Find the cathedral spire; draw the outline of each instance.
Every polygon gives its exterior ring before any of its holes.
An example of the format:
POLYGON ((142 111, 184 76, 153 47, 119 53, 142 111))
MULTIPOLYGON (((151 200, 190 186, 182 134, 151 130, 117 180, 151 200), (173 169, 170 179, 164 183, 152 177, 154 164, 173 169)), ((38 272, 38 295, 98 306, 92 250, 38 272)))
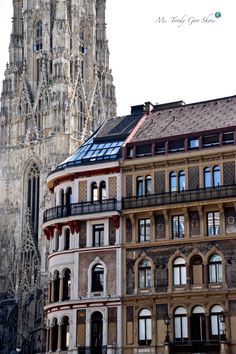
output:
POLYGON ((13 15, 12 28, 11 39, 9 48, 10 52, 10 56, 9 60, 11 65, 12 64, 18 66, 21 62, 22 64, 23 56, 23 21, 22 14, 23 0, 13 0, 13 15))

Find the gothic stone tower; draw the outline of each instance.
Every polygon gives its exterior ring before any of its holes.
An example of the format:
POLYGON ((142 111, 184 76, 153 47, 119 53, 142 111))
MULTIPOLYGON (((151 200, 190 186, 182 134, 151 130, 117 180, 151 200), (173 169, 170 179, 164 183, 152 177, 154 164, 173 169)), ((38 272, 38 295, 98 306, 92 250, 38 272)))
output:
MULTIPOLYGON (((19 332, 28 337, 42 326, 42 310, 44 282, 47 275, 47 252, 46 243, 41 234, 42 214, 45 209, 54 205, 45 182, 49 172, 76 149, 107 117, 114 116, 116 108, 115 91, 109 63, 109 53, 106 35, 105 12, 106 0, 13 0, 14 16, 9 51, 9 63, 6 68, 1 99, 0 132, 0 285, 1 296, 6 292, 19 300, 19 332)), ((32 345, 34 339, 28 339, 27 346, 32 345)), ((42 349, 36 347, 37 353, 42 349)))

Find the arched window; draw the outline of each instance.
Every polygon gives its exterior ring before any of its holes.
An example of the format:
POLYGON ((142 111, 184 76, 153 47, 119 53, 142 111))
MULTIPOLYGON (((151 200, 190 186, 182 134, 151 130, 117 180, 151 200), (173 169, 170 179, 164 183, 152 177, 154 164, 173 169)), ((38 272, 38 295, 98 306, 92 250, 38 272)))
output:
POLYGON ((59 193, 59 204, 60 206, 64 206, 64 191, 62 188, 59 193))
POLYGON ((173 171, 170 174, 170 191, 173 192, 177 191, 177 182, 176 173, 177 172, 173 171))
POLYGON ((40 19, 36 24, 35 41, 35 50, 38 51, 42 50, 42 28, 43 30, 42 22, 40 19))
POLYGON ((194 341, 202 341, 206 339, 206 328, 205 315, 205 311, 203 307, 201 306, 195 306, 192 311, 191 318, 190 317, 191 327, 191 339, 194 341))
POLYGON ((192 257, 190 261, 190 270, 191 280, 191 284, 195 286, 202 286, 203 284, 203 263, 202 258, 198 255, 196 255, 192 257))
POLYGON ((99 200, 101 201, 106 199, 107 197, 106 183, 107 182, 103 181, 100 183, 99 194, 99 200))
POLYGON ((174 285, 177 286, 182 285, 186 285, 186 267, 185 260, 182 258, 180 257, 175 260, 173 265, 173 269, 174 285))
POLYGON ((138 269, 139 287, 140 288, 150 288, 151 286, 151 265, 150 261, 146 260, 142 260, 139 264, 138 269))
POLYGON ((70 327, 69 320, 68 316, 64 316, 62 320, 61 333, 61 349, 65 351, 68 350, 69 346, 70 334, 70 327))
POLYGON ((104 289, 104 269, 102 265, 100 264, 96 264, 92 269, 92 292, 102 292, 104 289))
POLYGON ((213 185, 214 187, 218 187, 220 184, 220 166, 214 166, 213 169, 212 174, 213 172, 213 185))
POLYGON ((144 309, 139 312, 138 323, 139 321, 139 345, 150 345, 152 341, 152 328, 151 311, 148 309, 144 309))
POLYGON ((144 192, 143 179, 142 177, 137 177, 137 196, 143 196, 144 192))
POLYGON ((174 332, 175 340, 178 341, 183 341, 188 339, 188 327, 187 312, 185 308, 183 307, 179 307, 175 310, 174 315, 174 332))
POLYGON ((73 188, 69 187, 66 192, 66 208, 67 216, 70 216, 71 214, 71 203, 72 193, 72 189, 73 188))
POLYGON ((52 302, 58 302, 59 300, 59 293, 60 283, 59 272, 57 271, 55 271, 53 276, 54 288, 53 286, 54 290, 54 293, 51 295, 53 295, 52 302))
POLYGON ((207 188, 212 186, 211 177, 211 172, 209 167, 205 167, 207 168, 204 168, 204 187, 207 188))
POLYGON ((68 300, 70 300, 71 296, 71 273, 70 269, 66 269, 64 273, 63 284, 63 301, 68 300))
POLYGON ((184 172, 183 170, 179 172, 178 177, 178 190, 181 191, 185 190, 185 170, 184 172))
POLYGON ((40 174, 38 166, 34 163, 31 167, 28 174, 27 179, 27 205, 29 212, 30 210, 32 226, 36 242, 38 238, 38 234, 39 212, 39 204, 40 178, 40 174))
POLYGON ((225 326, 224 321, 221 321, 222 316, 224 316, 224 311, 223 307, 219 305, 216 305, 212 307, 210 312, 211 324, 211 339, 220 340, 222 340, 221 339, 225 332, 225 326))
POLYGON ((91 186, 91 201, 93 202, 98 200, 98 187, 96 182, 93 182, 91 186))
POLYGON ((64 232, 64 250, 69 250, 70 248, 70 230, 68 227, 64 232))
POLYGON ((152 177, 149 175, 145 177, 145 193, 146 195, 150 195, 152 191, 152 177))
POLYGON ((223 281, 222 272, 222 259, 220 255, 216 254, 212 256, 209 261, 209 282, 212 283, 220 283, 223 281))
POLYGON ((57 351, 58 341, 58 321, 55 317, 52 322, 53 325, 51 331, 52 329, 52 334, 51 351, 53 352, 57 351))

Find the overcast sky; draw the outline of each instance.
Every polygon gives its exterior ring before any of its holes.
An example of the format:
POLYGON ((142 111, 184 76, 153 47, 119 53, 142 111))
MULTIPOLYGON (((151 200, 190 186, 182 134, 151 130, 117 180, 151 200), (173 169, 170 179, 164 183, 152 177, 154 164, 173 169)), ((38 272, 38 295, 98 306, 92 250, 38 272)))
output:
MULTIPOLYGON (((181 99, 187 103, 232 95, 236 94, 236 7, 235 0, 112 0, 107 0, 107 30, 111 55, 110 64, 113 72, 116 89, 119 115, 128 113, 131 105, 140 104, 146 101, 157 103, 169 102, 181 99)), ((2 1, 0 16, 0 65, 1 79, 8 59, 8 49, 12 18, 11 4, 12 0, 2 1)))

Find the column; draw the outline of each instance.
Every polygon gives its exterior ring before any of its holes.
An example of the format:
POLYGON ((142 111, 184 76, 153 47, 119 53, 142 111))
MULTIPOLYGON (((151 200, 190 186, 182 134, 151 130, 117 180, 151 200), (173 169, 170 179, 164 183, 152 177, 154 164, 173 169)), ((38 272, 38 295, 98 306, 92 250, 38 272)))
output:
POLYGON ((188 209, 186 208, 184 208, 184 218, 185 228, 184 226, 185 234, 185 239, 188 240, 189 240, 189 218, 188 209))
POLYGON ((204 225, 204 216, 203 209, 200 205, 200 207, 198 207, 199 218, 200 222, 200 237, 204 237, 205 236, 204 225))
POLYGON ((210 340, 210 320, 209 313, 207 313, 205 314, 206 326, 206 339, 207 341, 210 340))
POLYGON ((225 219, 224 208, 223 204, 218 204, 219 211, 220 221, 220 235, 223 236, 225 235, 225 219))
POLYGON ((50 348, 50 327, 47 327, 46 332, 46 352, 49 352, 50 348))
POLYGON ((207 288, 208 286, 208 265, 207 263, 203 263, 204 271, 204 287, 207 288))
POLYGON ((62 324, 58 324, 58 338, 57 347, 57 351, 61 350, 62 338, 61 339, 62 335, 62 324))
POLYGON ((51 279, 48 284, 48 302, 50 305, 51 301, 51 290, 52 284, 51 279))
POLYGON ((64 278, 62 274, 60 274, 60 278, 59 291, 59 300, 60 302, 63 301, 63 294, 64 296, 63 292, 64 288, 63 290, 64 286, 64 278))
POLYGON ((55 292, 55 279, 53 279, 51 283, 51 301, 52 303, 55 302, 54 294, 55 292))
POLYGON ((51 326, 49 330, 49 350, 51 353, 52 349, 52 339, 53 331, 53 327, 51 326))
POLYGON ((191 287, 191 283, 190 268, 190 264, 188 263, 186 263, 186 281, 187 289, 189 290, 191 287))
POLYGON ((155 241, 155 217, 153 212, 151 212, 149 213, 150 221, 150 241, 153 242, 155 241))
POLYGON ((169 240, 173 238, 172 237, 170 228, 169 219, 169 214, 168 210, 164 210, 163 213, 165 221, 165 238, 169 240))
POLYGON ((131 214, 130 217, 132 225, 132 243, 136 243, 137 238, 136 225, 136 220, 134 214, 131 214))

